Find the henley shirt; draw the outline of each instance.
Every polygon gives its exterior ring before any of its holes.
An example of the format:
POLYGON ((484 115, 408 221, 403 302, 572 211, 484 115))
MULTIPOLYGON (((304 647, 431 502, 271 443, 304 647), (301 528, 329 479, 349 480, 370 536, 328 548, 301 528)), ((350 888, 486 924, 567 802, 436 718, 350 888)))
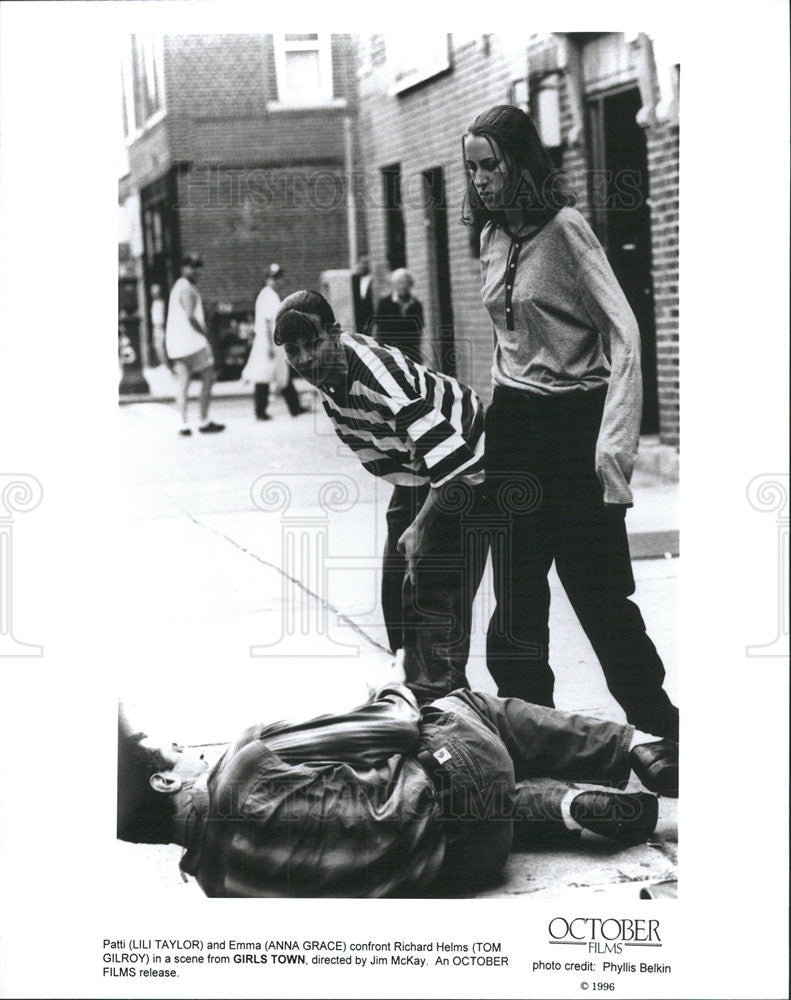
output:
POLYGON ((600 244, 584 217, 576 209, 564 207, 533 235, 515 241, 501 228, 489 223, 481 233, 482 298, 494 326, 495 344, 492 374, 494 384, 541 396, 565 394, 607 387, 603 416, 596 447, 596 470, 604 492, 605 505, 632 505, 629 483, 637 454, 642 406, 639 329, 633 313, 600 244), (509 267, 517 250, 515 267, 509 267))

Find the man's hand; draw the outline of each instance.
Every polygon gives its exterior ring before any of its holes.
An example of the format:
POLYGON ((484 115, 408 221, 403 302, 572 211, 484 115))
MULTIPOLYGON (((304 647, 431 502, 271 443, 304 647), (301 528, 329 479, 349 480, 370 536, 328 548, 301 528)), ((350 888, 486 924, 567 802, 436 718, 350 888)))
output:
POLYGON ((416 581, 416 574, 417 560, 424 554, 428 547, 429 527, 434 520, 438 512, 440 504, 438 488, 431 487, 424 503, 412 524, 406 529, 399 539, 397 545, 398 550, 405 558, 407 562, 407 575, 410 581, 414 585, 416 581))
POLYGON ((403 555, 407 563, 407 575, 410 581, 414 585, 416 581, 416 565, 425 544, 425 533, 417 518, 404 532, 400 537, 397 544, 398 551, 403 555))

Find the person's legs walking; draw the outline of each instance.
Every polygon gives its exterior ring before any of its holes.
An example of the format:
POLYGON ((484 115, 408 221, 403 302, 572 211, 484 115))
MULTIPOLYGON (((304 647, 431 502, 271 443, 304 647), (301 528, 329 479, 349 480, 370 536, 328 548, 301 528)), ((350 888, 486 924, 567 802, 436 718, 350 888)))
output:
POLYGON ((176 406, 181 422, 181 429, 180 434, 189 433, 187 417, 188 407, 188 394, 190 378, 190 374, 189 367, 184 362, 174 361, 174 372, 176 383, 176 406))
POLYGON ((271 419, 268 414, 269 390, 269 383, 254 383, 254 408, 256 419, 265 420, 271 419))
POLYGON ((208 421, 208 416, 211 399, 211 394, 215 379, 215 372, 213 366, 201 372, 201 389, 199 402, 201 423, 204 424, 208 421))
POLYGON ((286 403, 291 416, 296 416, 306 411, 300 404, 299 395, 293 383, 293 371, 289 368, 288 377, 288 381, 285 387, 281 390, 281 394, 286 403))

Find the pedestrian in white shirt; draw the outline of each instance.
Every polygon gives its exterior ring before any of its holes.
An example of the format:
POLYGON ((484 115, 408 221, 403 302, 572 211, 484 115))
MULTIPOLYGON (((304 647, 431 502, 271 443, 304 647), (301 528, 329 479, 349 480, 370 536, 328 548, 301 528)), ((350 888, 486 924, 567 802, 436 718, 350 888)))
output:
POLYGON ((225 430, 224 425, 211 421, 208 416, 212 389, 215 379, 214 358, 208 339, 202 301, 196 286, 203 259, 197 254, 191 253, 184 256, 182 261, 181 276, 175 283, 170 294, 165 339, 166 352, 173 364, 177 385, 177 408, 181 419, 180 436, 190 436, 192 432, 187 419, 189 382, 193 376, 198 376, 202 383, 199 402, 200 416, 199 432, 204 433, 215 433, 225 430))
POLYGON ((298 394, 294 386, 283 348, 275 344, 274 337, 275 322, 281 301, 279 293, 282 289, 285 273, 278 263, 271 263, 266 270, 265 283, 257 298, 255 306, 255 339, 246 365, 242 373, 242 379, 254 385, 254 406, 256 419, 269 420, 268 408, 271 390, 279 392, 285 401, 292 416, 296 416, 305 411, 300 405, 298 394))

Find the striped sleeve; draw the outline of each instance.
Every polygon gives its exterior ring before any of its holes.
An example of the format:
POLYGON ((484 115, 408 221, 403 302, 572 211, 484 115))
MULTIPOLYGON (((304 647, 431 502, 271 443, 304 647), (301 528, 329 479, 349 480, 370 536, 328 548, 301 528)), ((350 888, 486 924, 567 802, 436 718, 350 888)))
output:
POLYGON ((483 481, 483 408, 472 390, 451 377, 428 370, 407 360, 400 352, 375 349, 365 343, 359 343, 358 356, 369 376, 369 387, 373 397, 388 410, 394 419, 397 434, 414 457, 424 465, 432 486, 437 487, 454 478, 461 477, 476 485, 483 481))

